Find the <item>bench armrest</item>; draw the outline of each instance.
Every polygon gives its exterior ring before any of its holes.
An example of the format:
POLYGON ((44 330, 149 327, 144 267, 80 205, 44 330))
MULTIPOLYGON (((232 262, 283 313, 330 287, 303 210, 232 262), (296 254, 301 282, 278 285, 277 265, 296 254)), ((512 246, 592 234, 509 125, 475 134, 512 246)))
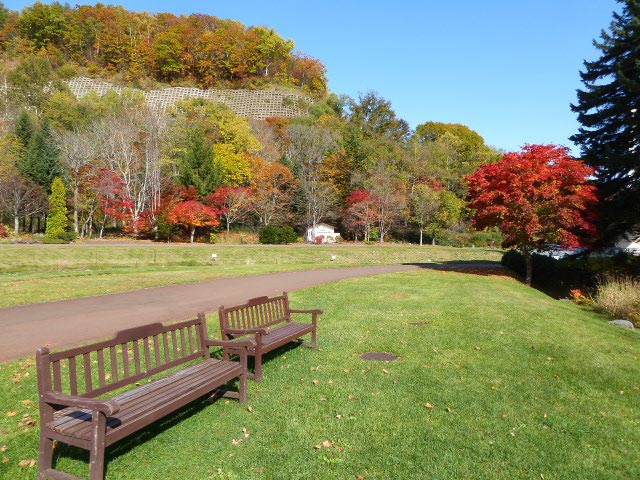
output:
POLYGON ((205 345, 208 346, 233 347, 233 348, 242 347, 249 348, 253 348, 256 346, 256 342, 253 339, 237 341, 239 340, 229 340, 229 341, 213 339, 205 339, 205 345))
POLYGON ((116 400, 112 399, 104 400, 100 400, 65 394, 60 392, 52 391, 48 391, 43 394, 43 399, 46 403, 50 404, 89 409, 93 411, 97 411, 109 415, 116 413, 120 410, 120 406, 116 400))
POLYGON ((292 313, 300 313, 317 314, 315 315, 323 314, 323 310, 319 309, 302 310, 294 309, 290 309, 289 312, 292 313))
POLYGON ((226 334, 238 335, 257 334, 267 335, 269 332, 269 328, 253 328, 251 329, 225 329, 224 332, 226 334))

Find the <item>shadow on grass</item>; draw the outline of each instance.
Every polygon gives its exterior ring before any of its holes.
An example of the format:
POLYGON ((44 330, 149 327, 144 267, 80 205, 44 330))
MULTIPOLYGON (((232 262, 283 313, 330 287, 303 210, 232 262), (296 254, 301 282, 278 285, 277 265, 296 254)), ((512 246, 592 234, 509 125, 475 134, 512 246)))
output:
POLYGON ((512 278, 519 281, 523 281, 521 277, 511 270, 505 267, 498 262, 470 260, 454 260, 435 263, 404 263, 404 265, 412 265, 424 269, 443 271, 448 271, 481 276, 496 276, 512 278))
MULTIPOLYGON (((296 340, 280 347, 267 353, 263 354, 262 361, 264 372, 264 366, 270 362, 292 350, 299 347, 307 348, 303 346, 304 341, 300 340, 296 340)), ((251 372, 255 372, 255 357, 248 357, 248 370, 251 372)), ((222 359, 223 355, 222 348, 211 353, 212 358, 222 359)), ((232 355, 230 360, 238 360, 239 356, 232 355)))
MULTIPOLYGON (((150 440, 184 420, 198 413, 212 404, 211 396, 207 394, 173 413, 158 420, 147 427, 131 435, 111 446, 107 448, 105 458, 105 475, 107 471, 109 462, 131 451, 137 446, 150 440)), ((58 446, 54 453, 54 469, 62 457, 67 458, 81 462, 86 464, 87 473, 89 468, 89 451, 76 447, 68 445, 63 442, 58 442, 58 446)), ((229 384, 219 388, 224 389, 233 390, 229 384)), ((221 397, 216 397, 215 401, 219 401, 221 397)))

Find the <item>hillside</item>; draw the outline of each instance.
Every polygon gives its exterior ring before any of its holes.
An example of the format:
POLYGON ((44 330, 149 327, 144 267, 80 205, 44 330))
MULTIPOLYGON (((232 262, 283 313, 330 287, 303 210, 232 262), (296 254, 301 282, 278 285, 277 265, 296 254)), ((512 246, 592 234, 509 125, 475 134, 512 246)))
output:
POLYGON ((175 16, 169 13, 132 12, 120 7, 99 4, 94 6, 80 5, 73 7, 55 2, 49 5, 38 2, 18 12, 7 10, 0 2, 0 56, 6 65, 18 63, 33 55, 48 58, 54 69, 85 71, 89 76, 106 78, 116 76, 134 85, 155 82, 220 89, 259 88, 272 84, 297 87, 314 96, 323 96, 327 91, 326 69, 320 61, 295 51, 295 41, 282 38, 274 29, 262 26, 248 27, 237 21, 201 14, 175 16))

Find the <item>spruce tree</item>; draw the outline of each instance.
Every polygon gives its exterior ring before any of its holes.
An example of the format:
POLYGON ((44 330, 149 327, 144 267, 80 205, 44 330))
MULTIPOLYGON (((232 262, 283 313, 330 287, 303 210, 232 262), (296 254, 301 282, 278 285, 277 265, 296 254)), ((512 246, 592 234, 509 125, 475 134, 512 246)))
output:
POLYGON ((52 138, 51 128, 48 121, 44 120, 40 129, 33 134, 30 139, 24 156, 18 163, 18 168, 21 174, 46 189, 47 193, 51 193, 51 187, 54 179, 62 174, 62 169, 60 164, 58 151, 52 138))
POLYGON ((34 133, 35 127, 30 114, 26 110, 22 110, 22 111, 16 121, 15 130, 15 135, 20 141, 24 148, 26 149, 34 133))
POLYGON ((178 182, 185 187, 195 186, 201 199, 205 198, 221 185, 221 175, 220 168, 214 164, 215 153, 213 148, 207 143, 202 128, 196 127, 189 132, 188 140, 188 144, 185 152, 181 156, 178 163, 180 171, 178 178, 178 182))
POLYGON ((578 114, 578 120, 582 126, 570 139, 581 147, 584 162, 597 169, 597 181, 601 192, 600 215, 601 230, 605 241, 611 241, 623 234, 640 231, 640 132, 639 128, 640 112, 640 0, 618 0, 622 5, 621 13, 614 12, 609 31, 601 31, 601 42, 594 41, 594 45, 602 52, 600 58, 592 62, 584 61, 585 70, 580 73, 585 89, 578 91, 578 103, 570 107, 578 114))
POLYGON ((63 182, 60 177, 56 177, 53 182, 51 188, 51 194, 49 198, 49 212, 47 216, 47 220, 45 236, 49 238, 59 238, 67 230, 68 222, 66 199, 66 190, 63 182))

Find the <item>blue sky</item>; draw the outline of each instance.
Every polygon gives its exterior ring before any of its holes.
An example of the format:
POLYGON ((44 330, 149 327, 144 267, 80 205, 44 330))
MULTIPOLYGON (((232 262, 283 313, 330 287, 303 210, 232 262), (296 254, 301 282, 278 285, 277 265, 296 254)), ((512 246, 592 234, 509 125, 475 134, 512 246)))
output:
MULTIPOLYGON (((579 126, 570 108, 580 84, 579 73, 584 59, 593 60, 599 56, 591 42, 610 24, 612 12, 621 8, 614 0, 467 0, 325 1, 319 2, 244 0, 180 2, 158 1, 114 1, 131 10, 156 12, 169 11, 176 14, 205 13, 241 21, 246 25, 266 25, 274 28, 284 37, 295 41, 296 49, 321 60, 327 68, 331 92, 353 96, 372 90, 391 102, 398 116, 408 121, 412 128, 427 121, 462 123, 477 131, 490 145, 512 151, 527 143, 556 143, 573 147, 568 139, 579 126)), ((34 2, 3 0, 7 8, 18 10, 34 2)))

